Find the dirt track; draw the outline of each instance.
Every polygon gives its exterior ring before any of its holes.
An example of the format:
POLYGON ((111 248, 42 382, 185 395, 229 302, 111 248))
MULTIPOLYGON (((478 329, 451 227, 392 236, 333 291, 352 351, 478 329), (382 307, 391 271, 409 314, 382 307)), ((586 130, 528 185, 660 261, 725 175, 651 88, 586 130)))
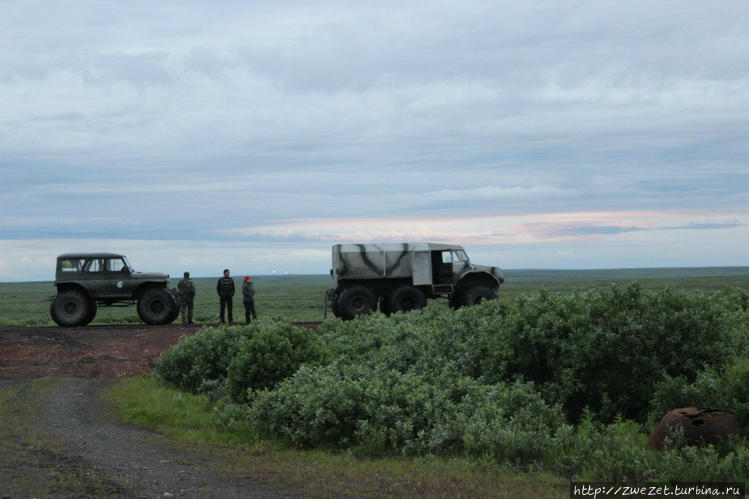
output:
POLYGON ((117 378, 151 371, 154 360, 184 335, 193 334, 200 326, 179 326, 116 325, 79 328, 0 328, 0 497, 109 497, 272 497, 297 495, 283 486, 261 484, 252 480, 213 471, 206 457, 188 450, 176 448, 152 432, 118 423, 116 415, 97 398, 97 392, 117 378))

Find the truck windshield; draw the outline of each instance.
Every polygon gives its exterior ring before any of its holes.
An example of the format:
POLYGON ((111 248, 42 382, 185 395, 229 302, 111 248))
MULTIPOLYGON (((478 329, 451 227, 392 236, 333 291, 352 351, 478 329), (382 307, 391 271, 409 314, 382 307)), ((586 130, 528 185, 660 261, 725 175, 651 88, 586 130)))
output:
POLYGON ((462 262, 469 261, 469 260, 466 253, 462 250, 455 250, 457 251, 453 251, 453 261, 462 262))
POLYGON ((122 260, 127 268, 131 274, 134 273, 134 270, 127 260, 127 258, 123 256, 122 259, 122 260))

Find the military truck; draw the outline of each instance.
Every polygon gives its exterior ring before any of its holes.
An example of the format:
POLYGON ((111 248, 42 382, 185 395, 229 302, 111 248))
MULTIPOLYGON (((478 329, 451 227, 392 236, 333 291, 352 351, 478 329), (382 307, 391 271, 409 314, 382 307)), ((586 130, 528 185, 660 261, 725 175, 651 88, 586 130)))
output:
POLYGON ((379 303, 380 311, 386 314, 423 308, 428 298, 448 296, 450 305, 454 308, 476 304, 483 300, 496 299, 499 286, 504 280, 502 270, 496 267, 481 266, 472 264, 462 246, 433 243, 406 243, 398 244, 387 243, 383 244, 337 244, 332 247, 332 268, 330 272, 336 287, 328 291, 326 301, 336 316, 347 320, 376 310, 379 303))
POLYGON ((169 275, 159 273, 145 273, 135 272, 124 255, 112 253, 69 253, 58 256, 54 283, 58 292, 52 299, 50 305, 50 313, 54 322, 63 327, 85 326, 94 319, 98 306, 125 306, 137 303, 137 312, 142 321, 148 324, 169 324, 176 318, 180 309, 177 296, 168 287, 169 275))

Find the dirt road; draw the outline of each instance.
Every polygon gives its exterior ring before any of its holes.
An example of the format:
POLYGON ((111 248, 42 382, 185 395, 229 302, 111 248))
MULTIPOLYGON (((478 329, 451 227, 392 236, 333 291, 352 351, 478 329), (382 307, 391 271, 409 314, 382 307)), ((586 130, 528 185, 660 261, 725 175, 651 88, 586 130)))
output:
POLYGON ((72 496, 77 497, 265 497, 294 496, 298 492, 276 485, 262 484, 245 478, 227 475, 211 470, 209 459, 199 453, 172 445, 155 433, 121 424, 109 408, 96 397, 97 392, 118 377, 150 372, 156 358, 184 335, 194 334, 198 327, 133 325, 77 328, 0 328, 0 497, 72 496))

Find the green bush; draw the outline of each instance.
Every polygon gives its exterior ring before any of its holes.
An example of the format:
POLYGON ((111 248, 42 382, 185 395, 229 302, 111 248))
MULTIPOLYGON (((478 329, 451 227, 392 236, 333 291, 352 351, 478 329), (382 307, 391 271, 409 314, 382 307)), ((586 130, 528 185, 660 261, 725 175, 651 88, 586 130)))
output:
POLYGON ((650 414, 648 420, 650 427, 656 426, 663 415, 675 408, 692 406, 714 408, 724 410, 737 416, 744 427, 749 428, 749 359, 741 359, 723 369, 708 369, 699 373, 694 382, 690 383, 683 377, 675 377, 667 376, 657 384, 650 406, 650 414))
POLYGON ((249 390, 260 390, 273 387, 277 383, 293 374, 303 362, 319 363, 326 357, 322 342, 313 332, 282 322, 262 323, 264 324, 247 340, 242 342, 229 364, 226 379, 229 394, 234 402, 246 402, 249 390))
POLYGON ((317 368, 302 367, 289 379, 275 389, 258 393, 249 410, 251 423, 260 433, 285 440, 295 446, 353 448, 368 454, 392 452, 410 455, 462 451, 479 456, 491 456, 501 462, 527 462, 542 455, 551 444, 555 431, 564 426, 564 417, 559 407, 548 407, 530 384, 519 383, 493 386, 483 385, 468 377, 453 378, 452 383, 437 385, 415 375, 399 373, 393 370, 334 364, 317 368))
POLYGON ((247 341, 252 332, 254 327, 237 326, 227 327, 223 326, 216 328, 204 328, 200 330, 193 336, 182 336, 177 344, 164 353, 154 364, 154 374, 158 380, 168 385, 193 393, 203 393, 221 386, 226 376, 229 365, 242 343, 247 341))
POLYGON ((609 290, 560 295, 541 294, 521 298, 500 313, 499 307, 491 304, 484 308, 466 311, 473 333, 486 340, 486 352, 481 361, 480 378, 489 383, 521 377, 534 382, 550 401, 562 403, 569 418, 574 422, 587 406, 602 421, 611 421, 619 414, 641 422, 645 420, 654 386, 666 375, 681 376, 692 382, 704 366, 721 366, 735 359, 746 332, 745 312, 726 306, 725 296, 682 292, 669 288, 659 292, 643 290, 636 282, 624 288, 614 287, 609 290), (491 322, 473 314, 494 317, 491 322))
POLYGON ((361 365, 346 365, 333 364, 314 368, 301 367, 295 374, 276 388, 258 393, 250 408, 250 419, 260 433, 283 439, 296 446, 309 447, 319 446, 348 448, 359 447, 366 452, 399 451, 403 446, 414 447, 429 446, 432 439, 426 434, 435 430, 439 434, 449 413, 454 410, 444 393, 435 393, 435 387, 425 383, 419 378, 384 369, 374 369, 361 365))
POLYGON ((746 440, 729 441, 719 446, 686 446, 663 451, 648 450, 643 447, 647 437, 633 421, 618 420, 608 425, 595 422, 588 412, 577 427, 564 452, 555 462, 548 463, 549 467, 579 480, 599 481, 662 482, 688 482, 731 481, 744 482, 749 474, 749 447, 746 440))
POLYGON ((570 421, 577 421, 586 407, 601 421, 613 421, 618 414, 644 422, 655 385, 667 375, 680 376, 691 382, 704 367, 725 365, 748 352, 746 293, 739 290, 727 290, 709 295, 666 288, 661 291, 648 291, 633 283, 627 287, 559 295, 544 292, 519 298, 511 302, 495 301, 453 312, 438 306, 429 306, 422 311, 385 317, 378 314, 348 322, 329 321, 319 330, 331 354, 343 362, 387 367, 401 373, 412 373, 431 380, 447 365, 453 366, 460 375, 469 376, 487 384, 510 382, 519 377, 534 382, 549 404, 561 403, 570 421))
POLYGON ((464 414, 467 419, 462 439, 464 450, 470 455, 483 458, 490 457, 493 462, 502 463, 528 464, 537 461, 553 461, 560 452, 566 438, 572 432, 572 427, 566 424, 563 412, 559 406, 550 407, 530 383, 516 382, 510 385, 481 385, 486 388, 479 393, 479 397, 469 406, 464 403, 464 414))

